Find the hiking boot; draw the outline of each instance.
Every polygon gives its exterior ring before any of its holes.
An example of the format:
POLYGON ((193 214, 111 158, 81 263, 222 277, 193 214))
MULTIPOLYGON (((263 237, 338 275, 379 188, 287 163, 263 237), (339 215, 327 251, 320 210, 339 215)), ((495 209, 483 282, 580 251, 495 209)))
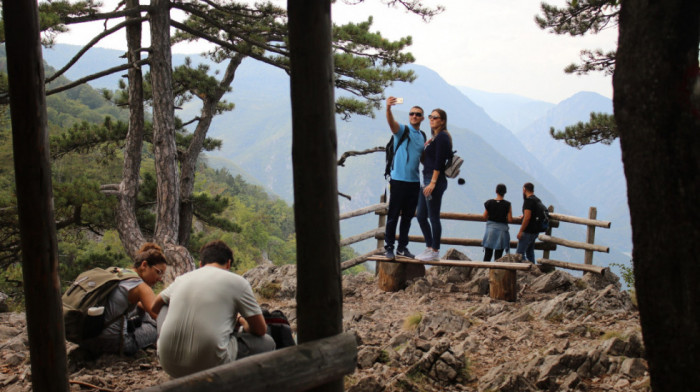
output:
POLYGON ((389 248, 385 250, 384 255, 387 259, 391 260, 395 259, 395 255, 393 249, 394 248, 389 248))
POLYGON ((402 249, 398 249, 396 253, 399 256, 407 257, 408 258, 415 259, 415 255, 414 255, 406 248, 402 249))
POLYGON ((416 259, 423 261, 438 261, 440 260, 439 255, 439 251, 434 251, 431 249, 425 251, 424 254, 422 254, 416 257, 416 259))

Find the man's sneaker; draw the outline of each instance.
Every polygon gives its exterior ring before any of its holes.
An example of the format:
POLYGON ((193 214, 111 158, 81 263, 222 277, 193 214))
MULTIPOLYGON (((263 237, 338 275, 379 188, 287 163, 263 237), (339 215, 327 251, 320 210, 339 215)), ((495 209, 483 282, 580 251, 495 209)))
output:
POLYGON ((396 253, 397 255, 413 259, 415 258, 415 255, 414 255, 406 248, 402 249, 398 249, 396 253))
POLYGON ((395 259, 395 255, 393 249, 390 248, 385 250, 384 255, 387 259, 391 260, 395 259))
POLYGON ((439 251, 427 250, 425 255, 421 254, 415 258, 422 261, 438 261, 440 260, 439 255, 439 251))

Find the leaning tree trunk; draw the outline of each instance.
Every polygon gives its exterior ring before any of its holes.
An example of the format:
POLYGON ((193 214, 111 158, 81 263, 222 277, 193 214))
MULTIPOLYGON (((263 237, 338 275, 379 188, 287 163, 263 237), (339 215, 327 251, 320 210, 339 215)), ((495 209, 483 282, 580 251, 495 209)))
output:
POLYGON ((169 27, 170 27, 169 0, 151 0, 150 22, 151 40, 150 63, 153 97, 153 139, 157 185, 156 225, 155 226, 154 241, 163 246, 170 264, 166 278, 169 281, 186 272, 194 269, 194 263, 187 249, 178 245, 179 209, 179 187, 175 138, 171 56, 169 27))
POLYGON ((28 336, 30 350, 32 388, 37 391, 69 391, 58 266, 57 240, 53 207, 51 173, 44 82, 44 73, 40 40, 39 19, 37 3, 33 1, 4 1, 3 8, 10 103, 17 202, 22 255, 22 263, 28 336))
POLYGON ((205 139, 218 105, 234 79, 236 70, 245 56, 237 52, 229 61, 223 77, 219 84, 216 92, 210 96, 206 96, 203 100, 203 105, 200 113, 200 117, 191 142, 187 150, 183 156, 181 164, 180 183, 181 198, 180 207, 180 217, 178 235, 178 243, 183 246, 187 246, 190 238, 194 211, 194 206, 192 200, 195 179, 196 165, 199 156, 205 139))
MULTIPOLYGON (((299 339, 301 343, 335 335, 342 332, 342 294, 341 290, 339 216, 336 161, 337 145, 334 117, 334 82, 331 37, 330 1, 309 0, 305 1, 288 0, 292 112, 292 158, 293 164, 295 225, 297 237, 297 312, 299 339)), ((314 389, 314 391, 343 391, 343 378, 314 389)))
POLYGON ((626 176, 634 245, 633 256, 635 283, 653 391, 677 391, 695 389, 700 383, 700 265, 697 259, 697 240, 700 236, 700 206, 698 197, 700 190, 700 86, 698 67, 698 50, 700 27, 700 3, 696 0, 671 0, 659 1, 625 0, 621 5, 619 41, 614 78, 614 112, 619 131, 624 167, 626 176))

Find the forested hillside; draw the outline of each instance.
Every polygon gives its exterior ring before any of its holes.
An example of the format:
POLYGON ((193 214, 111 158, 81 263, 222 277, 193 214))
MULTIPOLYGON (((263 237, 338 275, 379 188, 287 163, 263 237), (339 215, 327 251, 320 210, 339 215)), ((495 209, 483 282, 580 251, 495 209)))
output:
MULTIPOLYGON (((127 130, 127 111, 104 98, 103 94, 86 84, 47 97, 54 200, 61 279, 64 284, 86 269, 99 266, 128 265, 130 261, 115 229, 115 215, 116 198, 100 192, 101 185, 120 183, 121 173, 123 140, 127 130)), ((234 249, 234 268, 242 272, 264 261, 280 264, 294 263, 296 258, 293 210, 284 200, 266 193, 262 187, 248 183, 240 176, 234 176, 224 169, 212 169, 202 160, 198 165, 194 196, 195 214, 193 234, 187 247, 197 260, 197 251, 202 244, 213 239, 223 239, 234 249)), ((15 184, 9 107, 3 106, 0 111, 0 290, 17 299, 23 292, 16 204, 15 184)), ((137 215, 144 232, 150 236, 156 219, 152 209, 155 204, 155 180, 152 145, 145 143, 137 215)), ((49 88, 68 83, 67 79, 58 78, 49 88)), ((0 63, 3 72, 5 62, 3 53, 0 63)))

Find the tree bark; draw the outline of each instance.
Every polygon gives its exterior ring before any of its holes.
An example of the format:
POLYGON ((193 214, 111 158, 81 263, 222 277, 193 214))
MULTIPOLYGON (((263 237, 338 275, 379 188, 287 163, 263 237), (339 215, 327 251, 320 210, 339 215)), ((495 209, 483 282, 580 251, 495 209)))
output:
MULTIPOLYGON (((335 335, 342 332, 342 291, 341 286, 339 216, 337 182, 337 140, 335 127, 334 82, 331 35, 330 1, 308 0, 304 1, 288 0, 292 112, 292 160, 293 164, 295 225, 297 237, 297 288, 298 336, 301 343, 335 335)), ((343 391, 343 378, 313 389, 315 391, 343 391)))
POLYGON ((700 22, 700 3, 696 0, 670 0, 653 2, 638 0, 626 0, 621 4, 619 41, 613 82, 615 118, 618 126, 627 185, 634 246, 633 254, 635 283, 653 391, 671 391, 688 390, 700 385, 700 288, 700 265, 697 261, 696 241, 700 236, 700 205, 697 198, 700 193, 700 161, 697 154, 700 149, 700 102, 698 70, 698 53, 700 22))
POLYGON ((150 16, 151 46, 150 58, 153 99, 153 140, 157 181, 157 194, 156 223, 154 237, 158 243, 177 243, 177 234, 179 219, 179 191, 174 122, 174 112, 170 39, 169 30, 169 0, 153 0, 150 16))
POLYGON ((69 391, 60 287, 58 271, 57 241, 54 216, 44 80, 44 73, 40 39, 38 7, 36 1, 3 1, 3 8, 11 116, 18 216, 21 244, 25 300, 33 391, 69 391))
MULTIPOLYGON (((128 69, 129 121, 129 128, 125 143, 122 181, 119 186, 118 198, 119 202, 116 216, 117 228, 121 241, 128 255, 133 259, 141 246, 145 241, 136 218, 136 203, 139 190, 140 167, 141 163, 144 127, 143 82, 141 67, 132 67, 128 69)), ((140 23, 127 25, 126 29, 127 41, 127 57, 130 63, 140 60, 141 37, 142 27, 140 23)), ((127 0, 126 9, 139 7, 139 0, 127 0)), ((138 18, 138 16, 132 16, 126 18, 138 18)))
POLYGON ((177 162, 177 153, 175 141, 174 112, 171 58, 169 0, 152 0, 150 16, 151 46, 150 63, 153 97, 153 139, 157 185, 156 223, 154 237, 154 241, 162 246, 169 261, 169 266, 165 279, 167 283, 177 276, 194 269, 194 261, 185 247, 178 245, 179 214, 180 204, 180 189, 177 162))
POLYGON ((180 183, 181 196, 180 209, 180 217, 178 235, 178 243, 183 246, 187 246, 190 238, 194 211, 194 206, 192 200, 195 179, 196 165, 213 118, 216 112, 216 107, 228 89, 234 79, 236 70, 245 56, 237 52, 229 61, 223 77, 219 84, 219 89, 213 96, 205 96, 197 125, 191 142, 183 157, 181 164, 180 183))

